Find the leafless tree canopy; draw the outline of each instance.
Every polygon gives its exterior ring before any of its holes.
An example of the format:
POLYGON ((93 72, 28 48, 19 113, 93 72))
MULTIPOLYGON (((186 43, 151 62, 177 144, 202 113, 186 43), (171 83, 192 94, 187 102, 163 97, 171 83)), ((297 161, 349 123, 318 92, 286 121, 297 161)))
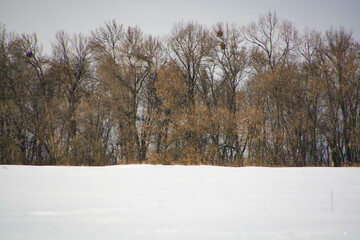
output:
POLYGON ((144 34, 138 27, 127 27, 114 21, 108 22, 86 35, 80 34, 70 35, 63 31, 58 32, 52 42, 52 54, 44 55, 36 34, 24 34, 8 33, 5 26, 0 27, 0 164, 66 165, 99 165, 141 163, 166 164, 203 164, 233 166, 255 165, 264 166, 351 166, 360 164, 360 45, 345 28, 330 29, 324 33, 309 29, 299 33, 291 22, 280 18, 274 13, 270 12, 255 21, 243 26, 221 23, 208 27, 193 21, 176 23, 167 37, 159 38, 144 34))

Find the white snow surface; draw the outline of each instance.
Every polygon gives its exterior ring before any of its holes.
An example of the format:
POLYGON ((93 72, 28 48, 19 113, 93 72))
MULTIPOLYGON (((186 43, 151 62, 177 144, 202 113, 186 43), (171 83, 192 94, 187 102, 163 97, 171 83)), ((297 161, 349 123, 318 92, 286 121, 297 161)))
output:
POLYGON ((360 168, 263 168, 253 167, 235 168, 204 166, 171 166, 131 165, 104 167, 16 166, 0 165, 0 240, 22 239, 46 240, 97 239, 138 240, 159 239, 207 239, 238 239, 327 239, 360 239, 360 168))

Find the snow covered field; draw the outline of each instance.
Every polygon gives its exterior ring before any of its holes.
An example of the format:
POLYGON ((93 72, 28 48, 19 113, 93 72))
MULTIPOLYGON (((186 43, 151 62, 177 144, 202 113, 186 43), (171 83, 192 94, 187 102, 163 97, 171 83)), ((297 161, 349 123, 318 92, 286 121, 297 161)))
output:
POLYGON ((360 239, 360 168, 233 168, 202 166, 167 166, 135 165, 104 167, 57 167, 7 166, 1 165, 0 170, 0 240, 22 239, 46 240, 91 239, 142 239, 187 239, 221 239, 327 239, 360 239))

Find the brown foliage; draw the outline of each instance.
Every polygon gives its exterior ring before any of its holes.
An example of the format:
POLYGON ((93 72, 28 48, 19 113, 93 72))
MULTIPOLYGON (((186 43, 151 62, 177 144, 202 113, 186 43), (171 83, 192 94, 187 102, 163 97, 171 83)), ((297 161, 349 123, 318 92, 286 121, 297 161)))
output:
POLYGON ((52 55, 45 56, 35 34, 25 35, 8 34, 4 25, 0 29, 0 164, 99 165, 131 163, 172 164, 207 164, 231 166, 257 165, 262 166, 357 166, 360 160, 360 44, 352 38, 351 33, 341 28, 337 30, 331 29, 324 34, 307 30, 300 36, 291 23, 270 12, 244 27, 219 23, 210 30, 204 26, 195 22, 179 23, 174 26, 169 36, 162 40, 143 34, 139 28, 125 27, 113 21, 106 23, 87 36, 81 34, 69 35, 64 32, 57 32, 52 47, 52 55))

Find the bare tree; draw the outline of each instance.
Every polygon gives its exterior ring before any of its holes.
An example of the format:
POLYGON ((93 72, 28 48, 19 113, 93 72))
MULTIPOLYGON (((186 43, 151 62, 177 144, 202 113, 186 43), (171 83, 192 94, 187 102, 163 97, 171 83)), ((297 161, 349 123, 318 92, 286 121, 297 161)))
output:
POLYGON ((284 116, 292 111, 290 106, 285 103, 291 101, 288 90, 292 89, 290 84, 296 84, 296 76, 292 74, 296 61, 296 52, 298 41, 297 32, 290 22, 278 19, 277 14, 269 12, 266 16, 260 16, 258 22, 250 24, 244 28, 244 37, 252 46, 251 62, 253 76, 251 81, 255 81, 253 85, 257 93, 261 95, 259 105, 259 111, 262 112, 263 118, 262 129, 258 132, 260 136, 254 136, 258 144, 257 159, 264 159, 271 164, 279 165, 281 161, 285 157, 283 149, 286 148, 286 127, 289 117, 284 116))
POLYGON ((334 166, 338 166, 355 163, 359 161, 359 146, 358 142, 357 129, 359 125, 360 89, 359 74, 359 44, 355 43, 350 32, 346 32, 344 29, 336 30, 332 29, 326 33, 326 44, 321 50, 323 63, 322 67, 324 79, 327 108, 327 112, 328 120, 326 125, 326 134, 329 150, 329 160, 334 166))
POLYGON ((223 143, 218 145, 222 150, 223 154, 223 158, 227 158, 231 162, 238 162, 241 166, 243 159, 243 154, 245 150, 247 142, 247 136, 239 133, 239 129, 243 128, 239 125, 241 117, 238 110, 241 108, 241 102, 237 102, 238 97, 240 90, 240 83, 245 77, 247 65, 247 51, 244 44, 244 40, 240 28, 235 25, 226 25, 219 23, 214 28, 214 38, 217 44, 214 48, 213 57, 216 65, 218 65, 221 79, 220 80, 223 89, 224 99, 223 107, 224 107, 228 110, 230 115, 228 124, 225 125, 226 131, 225 138, 223 139, 223 143))

